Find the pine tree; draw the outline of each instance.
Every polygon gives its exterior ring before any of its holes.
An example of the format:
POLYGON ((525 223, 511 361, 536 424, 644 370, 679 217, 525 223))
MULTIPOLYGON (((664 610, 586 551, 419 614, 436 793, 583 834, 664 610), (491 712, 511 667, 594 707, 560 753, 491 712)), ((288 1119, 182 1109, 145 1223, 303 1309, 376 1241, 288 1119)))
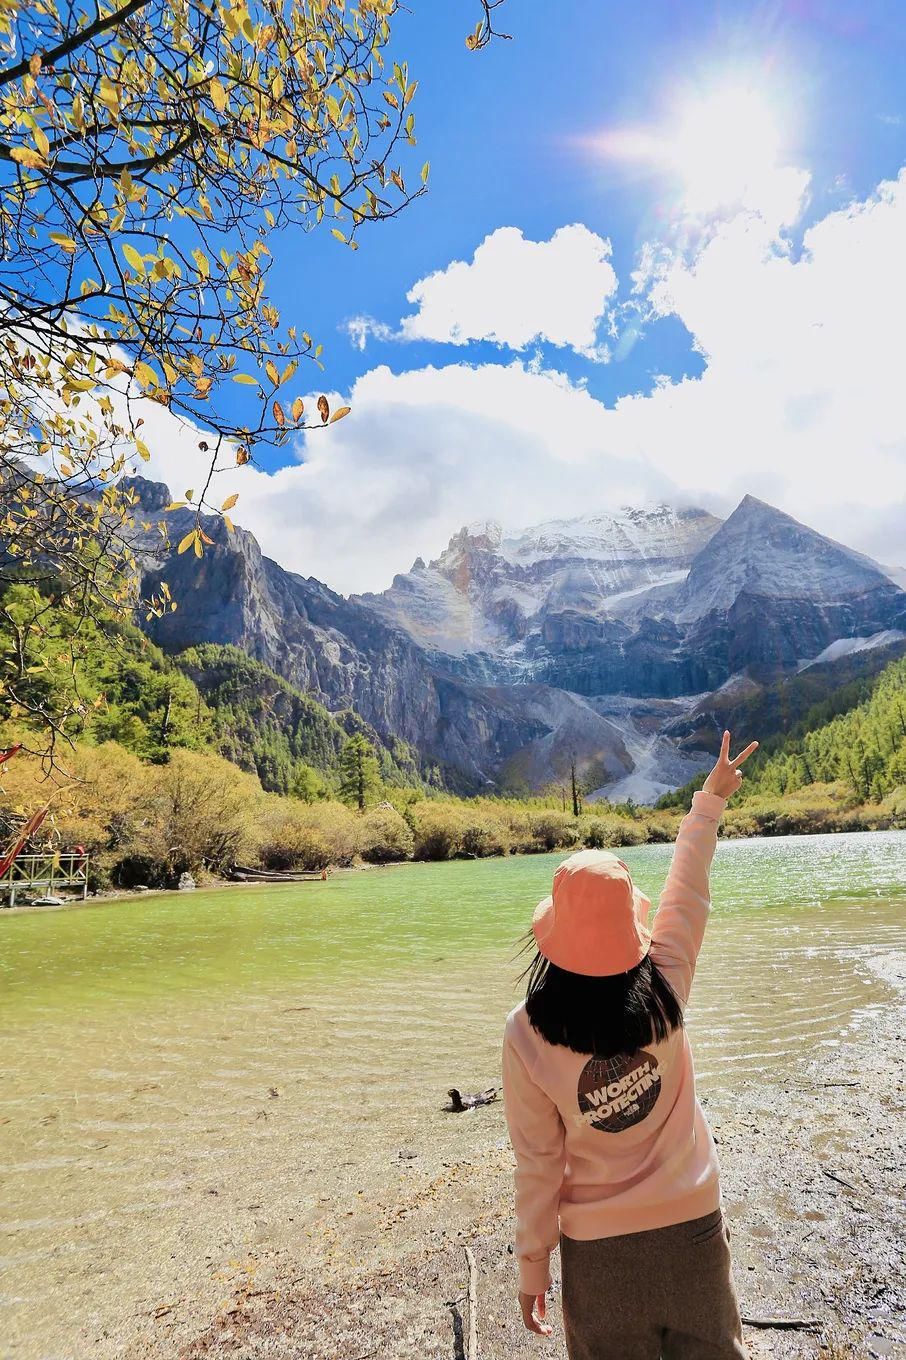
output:
POLYGON ((379 765, 374 748, 363 735, 358 734, 349 738, 344 745, 340 754, 340 798, 363 812, 369 799, 380 787, 379 765))

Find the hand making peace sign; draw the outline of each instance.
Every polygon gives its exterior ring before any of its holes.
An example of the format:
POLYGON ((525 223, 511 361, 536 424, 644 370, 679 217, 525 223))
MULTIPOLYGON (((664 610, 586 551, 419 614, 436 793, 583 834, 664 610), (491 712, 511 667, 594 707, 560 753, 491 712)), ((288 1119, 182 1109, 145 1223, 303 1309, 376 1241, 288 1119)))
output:
POLYGON ((739 766, 751 756, 760 744, 756 741, 751 742, 735 759, 730 760, 730 731, 724 730, 720 752, 717 762, 705 781, 703 787, 706 792, 713 793, 723 798, 728 798, 740 788, 742 781, 742 776, 739 766))

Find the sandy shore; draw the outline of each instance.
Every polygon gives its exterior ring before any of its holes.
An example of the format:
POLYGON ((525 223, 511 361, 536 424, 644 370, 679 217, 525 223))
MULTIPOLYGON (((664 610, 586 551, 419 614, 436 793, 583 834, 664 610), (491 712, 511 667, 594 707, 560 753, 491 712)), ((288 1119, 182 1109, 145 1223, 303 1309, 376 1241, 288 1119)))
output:
MULTIPOLYGON (((706 1106, 720 1146, 725 1206, 744 1316, 806 1325, 745 1328, 752 1360, 764 1357, 906 1357, 906 1266, 903 1237, 904 1097, 903 1027, 906 1016, 906 953, 859 960, 889 986, 889 1001, 864 1008, 834 1048, 803 1054, 800 1068, 780 1086, 748 1080, 706 1106)), ((132 1339, 115 1347, 122 1360, 216 1360, 228 1356, 243 1360, 468 1360, 467 1244, 478 1263, 478 1351, 483 1360, 565 1357, 556 1290, 550 1311, 555 1335, 545 1342, 526 1334, 516 1315, 510 1192, 511 1161, 499 1104, 460 1117, 463 1155, 453 1160, 427 1148, 398 1150, 398 1193, 372 1193, 366 1164, 348 1202, 324 1205, 324 1216, 295 1251, 263 1251, 218 1273, 221 1306, 212 1313, 208 1299, 170 1297, 135 1322, 132 1339)))

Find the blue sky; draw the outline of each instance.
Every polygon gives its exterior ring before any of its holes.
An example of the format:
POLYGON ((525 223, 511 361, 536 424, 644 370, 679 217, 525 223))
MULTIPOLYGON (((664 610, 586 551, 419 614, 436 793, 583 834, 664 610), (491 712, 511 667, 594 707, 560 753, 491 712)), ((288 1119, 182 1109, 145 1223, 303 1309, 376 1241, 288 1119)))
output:
MULTIPOLYGON (((694 500, 724 514, 749 489, 842 540, 901 566, 906 522, 904 431, 891 356, 901 338, 895 325, 906 278, 906 193, 896 180, 906 155, 906 7, 897 0, 775 0, 771 4, 654 0, 638 6, 507 0, 497 22, 514 37, 471 55, 463 43, 474 17, 468 0, 417 0, 397 21, 395 53, 418 79, 416 167, 431 159, 430 192, 395 221, 369 227, 353 254, 324 232, 284 238, 276 250, 270 288, 282 312, 324 344, 325 388, 354 407, 347 421, 248 472, 236 513, 285 564, 346 590, 380 587, 417 555, 432 556, 464 519, 496 518, 514 526, 645 499, 694 500), (708 124, 737 117, 739 92, 771 123, 770 166, 743 200, 689 205, 689 154, 713 136, 708 124), (420 307, 405 298, 414 285, 473 257, 488 237, 496 248, 481 268, 428 287, 420 307), (659 147, 686 126, 683 154, 639 151, 640 137, 659 147), (466 344, 438 336, 461 301, 466 344), (573 226, 554 251, 535 256, 520 250, 520 239, 543 244, 573 226), (578 339, 598 306, 600 320, 593 348, 578 339), (551 266, 548 295, 534 270, 551 266), (519 340, 536 322, 540 337, 519 340), (400 339, 401 318, 416 317, 400 339)), ((758 157, 761 133, 740 125, 717 150, 720 156, 758 157)), ((166 455, 157 469, 174 479, 166 455)))

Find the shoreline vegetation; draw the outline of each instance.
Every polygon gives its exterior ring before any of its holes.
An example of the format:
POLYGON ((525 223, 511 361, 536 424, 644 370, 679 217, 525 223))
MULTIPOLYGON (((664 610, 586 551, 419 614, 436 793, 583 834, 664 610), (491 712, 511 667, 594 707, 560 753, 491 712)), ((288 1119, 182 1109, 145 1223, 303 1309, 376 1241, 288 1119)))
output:
MULTIPOLYGON (((51 842, 55 848, 83 847, 90 857, 90 892, 109 896, 138 887, 159 890, 175 888, 186 873, 203 886, 225 881, 236 863, 276 872, 315 872, 356 867, 564 852, 584 847, 615 848, 674 841, 687 799, 676 798, 677 806, 642 807, 631 804, 585 803, 575 816, 556 792, 529 799, 498 797, 463 798, 382 784, 372 768, 366 742, 353 739, 345 802, 336 797, 311 802, 264 791, 258 778, 217 755, 176 748, 164 764, 147 763, 115 742, 78 746, 68 762, 68 779, 47 792, 40 761, 23 753, 7 765, 3 781, 6 819, 32 806, 39 797, 52 799, 51 842)), ((864 802, 841 781, 810 785, 781 796, 757 792, 728 806, 721 833, 729 838, 906 828, 906 787, 897 787, 877 802, 864 802)))
MULTIPOLYGON (((704 774, 650 806, 592 800, 582 779, 592 779, 572 750, 559 752, 560 777, 539 792, 503 785, 485 793, 459 788, 455 773, 427 763, 406 743, 380 736, 353 711, 331 712, 237 649, 206 644, 170 658, 122 619, 103 629, 45 601, 33 586, 8 586, 1 598, 6 617, 21 629, 36 609, 45 616, 42 661, 17 682, 17 698, 0 725, 0 747, 23 742, 25 749, 3 766, 0 781, 0 844, 12 844, 32 812, 50 802, 50 814, 28 851, 82 849, 90 858, 90 890, 174 887, 185 873, 198 881, 222 879, 238 864, 273 872, 313 872, 362 864, 452 860, 670 842, 704 774), (81 700, 75 710, 68 701, 75 674, 81 700), (52 759, 39 743, 55 733, 52 759)), ((762 742, 724 819, 723 835, 738 837, 906 828, 906 657, 803 710, 792 704, 784 731, 766 731, 764 715, 739 711, 724 725, 762 742)), ((0 647, 0 681, 17 667, 15 647, 0 647)), ((705 749, 715 736, 710 727, 695 734, 695 749, 705 749)))

